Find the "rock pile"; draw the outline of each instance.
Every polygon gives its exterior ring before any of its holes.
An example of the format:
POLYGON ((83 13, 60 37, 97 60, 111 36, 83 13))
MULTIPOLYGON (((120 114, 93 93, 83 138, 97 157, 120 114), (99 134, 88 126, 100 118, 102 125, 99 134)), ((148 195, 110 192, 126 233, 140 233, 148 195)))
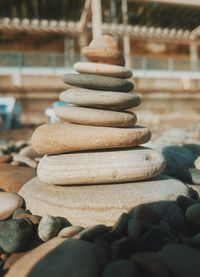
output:
POLYGON ((85 226, 92 224, 103 223, 113 224, 114 220, 122 213, 139 204, 151 201, 168 200, 174 200, 180 192, 187 195, 187 189, 181 182, 168 178, 160 177, 152 179, 163 171, 165 164, 165 160, 159 151, 141 146, 140 145, 150 141, 151 133, 148 128, 136 125, 137 117, 130 109, 136 107, 140 104, 140 98, 133 92, 134 86, 132 82, 128 80, 132 75, 132 71, 124 67, 124 57, 120 52, 113 38, 109 36, 103 36, 92 41, 89 47, 83 48, 83 54, 90 62, 77 62, 74 67, 78 74, 65 74, 63 80, 70 88, 60 94, 60 100, 69 102, 69 106, 55 108, 55 113, 60 120, 59 123, 43 125, 36 129, 32 137, 32 145, 35 151, 41 155, 46 155, 40 160, 37 170, 38 177, 24 185, 20 192, 26 201, 27 207, 34 213, 41 215, 50 214, 56 216, 64 216, 77 225, 80 219, 87 218, 83 224, 85 226))
POLYGON ((199 264, 200 254, 200 236, 199 232, 200 212, 199 196, 193 192, 193 198, 189 198, 181 195, 174 201, 159 202, 139 205, 127 213, 123 213, 112 226, 101 224, 96 225, 85 228, 81 226, 72 225, 67 219, 60 217, 46 216, 42 218, 35 215, 31 215, 29 211, 18 208, 12 216, 12 219, 8 219, 0 222, 0 264, 2 268, 2 275, 7 272, 6 277, 13 277, 17 275, 21 277, 30 276, 50 276, 109 277, 127 277, 131 276, 142 277, 160 277, 164 276, 169 277, 181 277, 200 276, 200 268, 199 264), (31 241, 35 249, 29 252, 31 241), (27 251, 20 254, 12 253, 23 251, 27 251))

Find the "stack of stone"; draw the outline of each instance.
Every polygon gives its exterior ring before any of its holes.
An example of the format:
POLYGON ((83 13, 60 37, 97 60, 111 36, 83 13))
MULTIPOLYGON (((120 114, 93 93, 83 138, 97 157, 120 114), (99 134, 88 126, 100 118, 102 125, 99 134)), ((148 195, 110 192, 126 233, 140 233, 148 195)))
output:
POLYGON ((38 177, 25 185, 20 192, 25 199, 28 207, 32 212, 41 215, 49 214, 57 216, 66 216, 73 224, 86 225, 100 223, 112 224, 121 213, 141 203, 170 199, 184 190, 178 181, 174 184, 173 180, 161 177, 157 180, 142 182, 134 182, 152 178, 161 173, 165 166, 165 162, 162 154, 155 150, 140 146, 150 140, 151 134, 148 128, 136 125, 137 118, 135 114, 127 109, 137 107, 140 103, 140 98, 132 92, 134 87, 133 83, 127 79, 132 76, 132 71, 124 67, 124 58, 112 37, 108 36, 103 36, 92 41, 89 47, 83 48, 83 54, 90 62, 77 62, 74 67, 79 74, 65 74, 63 80, 70 88, 60 94, 60 100, 68 102, 69 106, 55 108, 55 113, 61 122, 54 124, 45 124, 36 129, 32 137, 32 144, 36 152, 45 156, 40 160, 37 171, 38 177), (173 182, 173 192, 169 188, 173 182))

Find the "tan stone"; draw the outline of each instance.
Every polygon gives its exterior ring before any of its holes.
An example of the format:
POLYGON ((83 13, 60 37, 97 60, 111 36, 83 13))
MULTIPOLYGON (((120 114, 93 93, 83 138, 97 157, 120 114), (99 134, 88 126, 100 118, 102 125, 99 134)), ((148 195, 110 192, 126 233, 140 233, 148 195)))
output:
POLYGON ((9 192, 18 192, 19 190, 26 182, 34 177, 36 173, 34 169, 24 166, 16 166, 4 163, 0 165, 0 189, 2 189, 9 192))
POLYGON ((36 129, 32 137, 32 144, 36 152, 43 154, 56 154, 76 151, 96 149, 117 148, 131 147, 138 145, 143 144, 149 141, 151 136, 151 132, 146 127, 136 126, 132 128, 121 128, 101 127, 60 123, 56 124, 45 124, 36 129))
POLYGON ((111 109, 115 109, 119 110, 131 108, 140 105, 140 97, 132 93, 127 93, 108 91, 92 90, 81 88, 75 88, 75 87, 67 90, 61 93, 59 97, 61 101, 66 101, 66 102, 80 106, 90 107, 95 108, 111 109))
POLYGON ((78 62, 74 64, 74 68, 77 72, 82 73, 99 75, 104 76, 116 77, 121 78, 131 78, 132 76, 132 72, 130 69, 123 67, 115 65, 88 62, 78 62))
POLYGON ((64 242, 67 239, 59 238, 55 238, 39 246, 33 250, 29 252, 24 256, 20 259, 13 265, 5 276, 8 277, 13 277, 18 276, 23 277, 28 276, 32 268, 46 255, 51 251, 64 242))
POLYGON ((22 197, 14 193, 4 192, 0 192, 0 220, 4 220, 10 218, 16 209, 21 207, 23 203, 23 201, 22 197))
POLYGON ((40 180, 49 184, 67 185, 88 184, 109 183, 124 182, 140 180, 151 178, 162 172, 165 166, 165 161, 161 153, 155 150, 141 147, 125 150, 99 151, 93 152, 93 151, 81 153, 75 153, 43 157, 39 163, 37 173, 40 180))
POLYGON ((91 42, 89 46, 82 49, 82 54, 91 61, 109 64, 119 65, 123 66, 125 65, 125 61, 123 55, 118 49, 117 44, 115 40, 112 36, 104 35, 105 36, 100 36, 96 38, 91 42))
POLYGON ((137 182, 105 185, 81 186, 70 186, 66 187, 51 185, 41 182, 40 182, 38 178, 35 178, 24 185, 20 192, 26 201, 27 207, 33 214, 38 214, 42 216, 49 214, 53 216, 61 216, 65 217, 74 225, 80 225, 85 227, 97 224, 113 225, 120 215, 125 212, 140 204, 165 200, 171 201, 176 200, 177 196, 181 194, 188 196, 189 192, 187 186, 180 181, 169 177, 159 176, 150 180, 137 182))
POLYGON ((130 112, 121 112, 105 110, 88 108, 82 107, 77 107, 67 106, 65 107, 58 107, 54 108, 55 115, 61 119, 61 120, 72 123, 79 124, 94 126, 119 127, 132 127, 136 124, 137 119, 135 114, 130 112))

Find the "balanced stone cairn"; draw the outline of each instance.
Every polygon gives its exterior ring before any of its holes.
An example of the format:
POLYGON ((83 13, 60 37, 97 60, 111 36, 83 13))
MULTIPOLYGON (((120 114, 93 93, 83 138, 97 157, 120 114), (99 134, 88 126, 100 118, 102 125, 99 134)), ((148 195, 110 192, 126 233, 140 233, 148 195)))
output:
POLYGON ((120 214, 137 205, 142 203, 163 200, 170 200, 181 193, 185 194, 185 187, 180 185, 179 181, 164 177, 152 178, 161 173, 165 166, 165 161, 161 153, 153 149, 147 148, 139 145, 146 143, 151 139, 151 133, 148 128, 136 125, 137 117, 130 109, 136 107, 140 104, 140 98, 132 92, 134 88, 133 83, 127 79, 132 77, 132 71, 124 66, 124 57, 118 49, 116 42, 111 36, 102 36, 93 40, 88 47, 84 48, 82 53, 90 62, 77 62, 73 67, 79 74, 65 74, 63 80, 70 88, 60 94, 60 100, 68 103, 71 105, 55 107, 55 114, 60 119, 59 123, 43 125, 36 129, 32 137, 32 145, 36 152, 45 156, 40 160, 37 171, 38 178, 32 180, 23 186, 20 193, 26 201, 27 206, 33 213, 41 215, 50 214, 56 216, 65 216, 75 224, 89 225, 98 223, 111 224, 118 218, 120 214), (145 179, 149 181, 140 182, 145 179))

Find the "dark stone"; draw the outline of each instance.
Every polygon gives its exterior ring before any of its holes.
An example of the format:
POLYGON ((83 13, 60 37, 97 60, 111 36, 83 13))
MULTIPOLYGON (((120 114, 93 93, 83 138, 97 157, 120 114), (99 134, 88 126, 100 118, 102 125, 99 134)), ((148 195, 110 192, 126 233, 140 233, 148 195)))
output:
POLYGON ((199 277, 200 275, 200 251, 198 251, 192 248, 185 245, 182 245, 170 244, 162 248, 161 254, 160 254, 164 262, 171 271, 178 277, 199 277))
POLYGON ((183 195, 179 195, 181 196, 178 196, 176 201, 177 201, 178 206, 185 212, 189 206, 195 203, 194 199, 187 197, 183 195))
POLYGON ((130 214, 124 213, 122 213, 119 218, 115 223, 113 227, 113 230, 117 231, 123 235, 126 234, 127 230, 128 223, 131 217, 130 214))
POLYGON ((32 224, 28 221, 25 219, 11 219, 13 220, 4 221, 0 222, 0 247, 2 248, 4 252, 9 253, 18 252, 23 250, 27 247, 30 242, 33 232, 32 224))
POLYGON ((133 211, 133 217, 136 219, 144 221, 145 223, 152 224, 157 224, 161 219, 161 218, 158 212, 152 209, 151 208, 150 206, 144 204, 137 206, 133 211))
POLYGON ((72 276, 83 277, 97 277, 101 276, 101 272, 102 268, 99 260, 95 245, 91 243, 81 240, 72 239, 68 239, 50 252, 44 257, 36 264, 28 275, 30 277, 46 276, 51 277, 59 276, 60 277, 72 276))
POLYGON ((132 259, 137 266, 138 266, 138 270, 140 274, 139 276, 146 277, 152 276, 157 277, 171 277, 173 276, 171 271, 169 271, 169 270, 163 261, 161 257, 158 253, 152 252, 145 252, 143 253, 137 253, 132 256, 131 257, 131 261, 132 259))
POLYGON ((19 208, 15 210, 12 217, 14 220, 18 214, 29 214, 30 216, 31 212, 28 210, 26 210, 22 208, 19 208))
POLYGON ((99 241, 100 240, 105 242, 109 244, 118 239, 121 238, 121 234, 117 231, 113 230, 111 230, 109 231, 104 234, 97 237, 95 241, 99 241))
POLYGON ((155 252, 156 251, 160 251, 163 246, 170 243, 179 243, 179 240, 177 236, 171 232, 169 232, 159 226, 151 226, 153 227, 137 240, 137 250, 140 251, 151 251, 155 252))
POLYGON ((133 253, 135 244, 130 238, 126 237, 123 237, 118 240, 114 241, 110 246, 110 254, 111 260, 113 260, 127 258, 133 253))
POLYGON ((199 172, 192 170, 192 174, 189 169, 195 167, 194 162, 196 159, 200 154, 200 147, 199 145, 191 144, 185 144, 187 145, 179 146, 168 146, 163 148, 162 152, 167 162, 167 165, 164 174, 177 178, 183 181, 188 183, 199 182, 200 178, 199 172))
POLYGON ((118 260, 111 263, 106 266, 103 272, 102 277, 135 277, 139 276, 137 273, 136 268, 133 262, 127 259, 120 259, 122 260, 118 260))
POLYGON ((133 90, 134 86, 130 81, 123 79, 112 77, 108 77, 95 75, 85 74, 65 74, 63 77, 63 81, 67 84, 71 86, 75 86, 89 89, 93 89, 107 91, 105 90, 112 91, 127 92, 133 90))
POLYGON ((88 241, 90 241, 92 242, 96 237, 109 231, 111 228, 106 226, 102 224, 103 225, 98 224, 100 225, 94 225, 96 226, 89 227, 83 230, 77 234, 72 238, 76 239, 80 239, 88 241))
POLYGON ((200 170, 195 168, 190 168, 189 171, 190 177, 192 181, 193 185, 194 184, 200 185, 200 170))
POLYGON ((130 219, 128 223, 128 225, 127 232, 129 237, 133 240, 137 239, 143 232, 144 230, 144 226, 139 220, 135 219, 130 219))
POLYGON ((160 201, 162 202, 153 203, 149 204, 151 208, 159 213, 163 221, 166 221, 173 230, 179 231, 183 233, 187 232, 187 222, 185 218, 185 215, 182 209, 178 206, 176 202, 171 201, 160 201))

